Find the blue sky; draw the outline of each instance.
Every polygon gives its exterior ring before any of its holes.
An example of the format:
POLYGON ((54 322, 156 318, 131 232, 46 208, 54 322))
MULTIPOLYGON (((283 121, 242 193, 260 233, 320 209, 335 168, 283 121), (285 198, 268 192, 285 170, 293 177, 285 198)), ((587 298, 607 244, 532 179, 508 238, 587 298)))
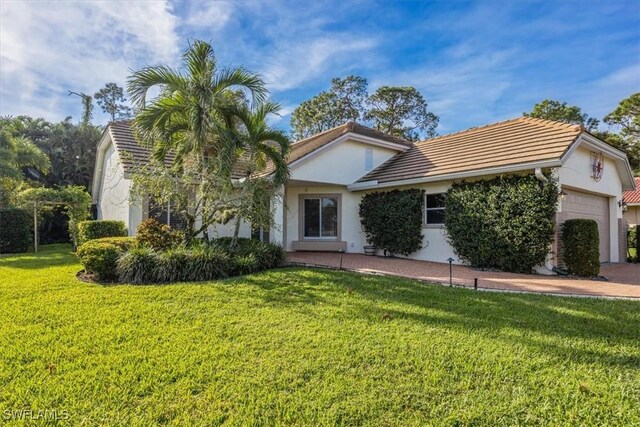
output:
MULTIPOLYGON (((76 120, 81 112, 78 98, 66 96, 68 90, 93 93, 110 80, 123 86, 131 70, 156 63, 176 64, 189 39, 199 38, 212 41, 221 65, 241 65, 264 76, 274 100, 284 106, 278 126, 287 129, 291 112, 298 103, 327 88, 332 77, 356 74, 368 78, 371 91, 382 85, 411 85, 419 89, 440 119, 439 134, 519 116, 545 97, 579 105, 588 114, 600 118, 615 108, 620 100, 640 90, 640 0, 630 1, 461 1, 263 1, 203 2, 133 1, 38 2, 1 0, 0 5, 0 115, 30 114, 57 121, 71 114, 76 120)), ((94 122, 104 124, 107 117, 97 111, 94 122)))

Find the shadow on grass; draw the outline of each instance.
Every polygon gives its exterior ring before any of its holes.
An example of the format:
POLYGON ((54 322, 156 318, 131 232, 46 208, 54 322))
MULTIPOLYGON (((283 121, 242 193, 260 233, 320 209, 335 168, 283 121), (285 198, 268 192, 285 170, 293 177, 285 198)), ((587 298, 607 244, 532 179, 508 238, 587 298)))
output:
POLYGON ((19 254, 6 254, 0 257, 0 268, 4 267, 16 269, 43 269, 60 266, 76 264, 78 260, 74 253, 72 253, 72 247, 68 244, 54 244, 50 245, 42 245, 37 253, 32 252, 19 254))
POLYGON ((285 278, 273 276, 277 281, 270 280, 269 274, 250 276, 240 279, 245 283, 261 288, 267 292, 256 293, 265 303, 292 306, 318 303, 338 305, 346 302, 352 315, 376 322, 403 319, 428 325, 490 334, 501 340, 564 358, 570 357, 588 363, 594 362, 640 368, 640 303, 635 301, 578 298, 476 291, 432 285, 397 278, 361 275, 356 273, 294 268, 280 270, 287 273, 285 278), (635 350, 622 352, 614 346, 624 346, 635 350), (353 294, 359 298, 349 299, 353 294))

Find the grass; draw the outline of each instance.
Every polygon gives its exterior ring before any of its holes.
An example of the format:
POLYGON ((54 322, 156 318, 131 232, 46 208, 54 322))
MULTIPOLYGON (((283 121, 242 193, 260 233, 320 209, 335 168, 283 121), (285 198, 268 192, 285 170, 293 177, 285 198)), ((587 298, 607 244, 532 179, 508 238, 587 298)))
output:
POLYGON ((421 284, 414 281, 330 271, 288 268, 225 281, 143 286, 105 286, 77 281, 75 274, 82 268, 66 246, 45 247, 39 254, 0 257, 0 411, 25 409, 67 411, 70 424, 99 425, 426 425, 640 425, 640 304, 636 302, 481 292, 421 284))

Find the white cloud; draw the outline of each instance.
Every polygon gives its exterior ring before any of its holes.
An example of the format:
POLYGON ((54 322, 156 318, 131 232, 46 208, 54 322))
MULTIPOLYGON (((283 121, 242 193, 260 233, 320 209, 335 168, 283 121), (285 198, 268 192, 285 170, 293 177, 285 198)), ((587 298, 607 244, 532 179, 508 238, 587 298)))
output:
POLYGON ((52 119, 60 119, 67 115, 69 102, 78 102, 65 97, 68 89, 92 93, 110 80, 123 85, 131 67, 135 68, 149 58, 153 58, 153 62, 167 62, 177 58, 178 42, 175 31, 176 19, 168 2, 164 1, 148 2, 3 2, 0 12, 0 114, 28 114, 39 115, 52 119))
POLYGON ((186 25, 197 27, 207 27, 216 30, 224 27, 232 16, 233 10, 232 4, 224 1, 211 1, 207 2, 193 2, 186 21, 186 25))
POLYGON ((337 65, 346 65, 359 62, 362 52, 374 48, 377 42, 373 39, 351 37, 347 35, 328 35, 310 40, 297 41, 293 38, 275 47, 276 54, 266 59, 265 67, 263 73, 268 86, 272 91, 281 91, 295 88, 323 75, 328 69, 337 65))

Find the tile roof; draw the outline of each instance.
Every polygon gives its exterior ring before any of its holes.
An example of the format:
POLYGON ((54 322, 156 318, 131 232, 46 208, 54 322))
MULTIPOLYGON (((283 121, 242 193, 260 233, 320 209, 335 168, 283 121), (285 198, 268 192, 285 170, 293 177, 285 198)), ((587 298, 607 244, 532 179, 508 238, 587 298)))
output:
POLYGON ((550 160, 559 160, 569 147, 584 130, 581 126, 547 120, 524 117, 517 118, 442 136, 415 143, 412 148, 395 156, 363 177, 357 182, 376 181, 380 183, 417 178, 423 178, 462 172, 466 172, 511 165, 550 160))
MULTIPOLYGON (((287 158, 287 163, 290 164, 302 158, 344 135, 350 133, 354 133, 359 135, 397 144, 407 147, 412 147, 412 143, 403 139, 392 136, 385 133, 354 122, 348 122, 344 124, 296 142, 291 145, 291 150, 287 158)), ((270 162, 266 168, 259 175, 264 176, 273 173, 273 166, 270 162)))
MULTIPOLYGON (((119 156, 121 163, 126 174, 133 173, 137 167, 148 164, 151 158, 151 150, 140 144, 135 138, 131 126, 131 120, 124 120, 122 121, 115 121, 111 122, 107 125, 113 142, 119 154, 125 154, 119 156)), ((242 162, 239 162, 239 167, 234 169, 231 177, 238 178, 245 176, 244 170, 242 167, 242 162)), ((168 167, 172 166, 175 157, 174 153, 169 152, 165 158, 165 165, 168 167)))
MULTIPOLYGON (((113 142, 119 154, 125 154, 119 156, 122 165, 124 169, 125 173, 132 173, 137 166, 149 164, 151 156, 151 150, 148 148, 138 143, 133 134, 131 127, 131 120, 125 120, 121 121, 112 121, 107 125, 113 142)), ((165 159, 165 165, 171 166, 174 157, 171 152, 165 159)))
POLYGON ((640 177, 634 177, 636 189, 635 191, 625 191, 623 194, 623 199, 625 203, 630 204, 640 204, 640 177))

